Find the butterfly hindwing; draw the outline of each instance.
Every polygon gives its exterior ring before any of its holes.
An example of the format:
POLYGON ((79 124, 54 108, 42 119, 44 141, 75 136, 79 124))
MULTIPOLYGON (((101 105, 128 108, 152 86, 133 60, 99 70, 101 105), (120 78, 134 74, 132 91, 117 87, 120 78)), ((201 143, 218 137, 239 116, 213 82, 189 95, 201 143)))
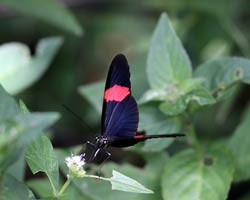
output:
POLYGON ((116 105, 113 111, 108 124, 107 125, 105 132, 105 136, 115 139, 117 139, 125 137, 133 137, 136 133, 138 126, 138 112, 137 105, 133 97, 131 96, 127 96, 123 101, 116 105))
POLYGON ((127 137, 135 135, 137 129, 138 123, 138 112, 137 105, 134 99, 131 95, 131 90, 130 77, 129 66, 126 59, 124 55, 118 54, 113 60, 110 67, 105 87, 103 104, 102 121, 102 135, 113 138, 122 137, 127 137))

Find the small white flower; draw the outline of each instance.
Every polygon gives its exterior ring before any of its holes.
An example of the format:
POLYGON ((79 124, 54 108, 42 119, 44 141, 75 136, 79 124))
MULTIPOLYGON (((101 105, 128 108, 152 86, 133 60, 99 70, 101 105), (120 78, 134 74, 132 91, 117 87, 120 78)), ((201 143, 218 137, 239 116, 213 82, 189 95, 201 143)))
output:
POLYGON ((76 155, 72 154, 71 155, 70 157, 66 157, 66 159, 65 160, 68 167, 69 168, 73 165, 74 165, 78 168, 82 168, 83 165, 85 165, 85 160, 84 158, 85 154, 76 155))
POLYGON ((65 160, 67 167, 68 165, 69 171, 69 175, 72 176, 79 177, 83 177, 86 172, 84 171, 82 167, 85 165, 85 160, 84 158, 85 154, 76 155, 72 154, 71 155, 70 157, 66 157, 65 160))

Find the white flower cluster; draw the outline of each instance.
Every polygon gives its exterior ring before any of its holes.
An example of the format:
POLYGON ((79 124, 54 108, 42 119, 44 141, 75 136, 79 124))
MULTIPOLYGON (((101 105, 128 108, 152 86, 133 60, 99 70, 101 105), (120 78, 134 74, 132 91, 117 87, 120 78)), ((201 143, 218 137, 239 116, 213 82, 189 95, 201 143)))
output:
POLYGON ((69 168, 73 165, 74 165, 78 168, 83 168, 81 167, 85 165, 85 160, 84 158, 85 154, 76 155, 72 154, 71 155, 70 157, 66 157, 66 159, 65 160, 68 167, 69 168))
POLYGON ((72 154, 71 155, 70 157, 66 157, 65 160, 67 167, 68 165, 69 171, 69 175, 71 176, 80 177, 84 176, 85 172, 83 169, 83 167, 85 164, 86 163, 84 158, 85 154, 76 155, 72 154))

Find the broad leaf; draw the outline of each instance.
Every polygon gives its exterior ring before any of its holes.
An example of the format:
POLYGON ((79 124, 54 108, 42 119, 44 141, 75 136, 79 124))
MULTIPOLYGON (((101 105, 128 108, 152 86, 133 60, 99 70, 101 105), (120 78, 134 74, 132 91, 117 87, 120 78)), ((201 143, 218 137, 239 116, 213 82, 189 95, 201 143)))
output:
POLYGON ((201 106, 212 104, 213 104, 216 102, 212 95, 210 94, 208 90, 203 87, 199 85, 191 91, 180 97, 178 99, 176 102, 168 101, 161 103, 159 107, 162 112, 168 115, 172 116, 180 114, 185 111, 189 103, 193 102, 201 106))
POLYGON ((103 81, 101 81, 99 82, 82 86, 78 88, 79 93, 89 101, 94 107, 98 112, 99 113, 103 112, 102 111, 102 107, 104 86, 105 85, 103 81))
POLYGON ((5 174, 3 177, 3 178, 0 183, 0 189, 1 187, 0 194, 0 199, 3 200, 21 200, 19 199, 28 200, 34 200, 36 199, 33 194, 25 184, 19 181, 12 176, 5 174))
POLYGON ((0 4, 8 7, 9 8, 13 9, 28 16, 36 17, 36 18, 56 26, 62 29, 70 32, 78 36, 80 36, 83 32, 81 27, 71 12, 66 8, 58 2, 55 0, 35 0, 37 1, 29 0, 21 0, 23 1, 15 0, 0 0, 0 4))
MULTIPOLYGON (((10 155, 7 155, 7 157, 9 156, 17 159, 12 159, 16 162, 9 167, 7 167, 8 166, 10 166, 6 163, 5 162, 6 167, 5 167, 3 168, 9 168, 7 169, 7 173, 8 173, 14 177, 19 181, 23 181, 23 180, 25 173, 25 165, 24 150, 22 149, 20 149, 17 155, 15 152, 10 153, 10 155)), ((22 102, 21 101, 20 109, 22 113, 24 113, 28 110, 27 109, 24 103, 22 102), (25 110, 24 112, 24 108, 25 106, 25 110)), ((10 160, 10 163, 14 162, 10 160)), ((15 100, 13 99, 9 98, 11 99, 9 100, 15 100)), ((17 103, 15 102, 13 103, 15 103, 14 105, 17 103)), ((6 158, 6 154, 5 157, 6 158)))
POLYGON ((6 145, 11 142, 15 142, 16 146, 18 144, 19 147, 25 144, 37 135, 41 133, 41 131, 54 123, 59 117, 58 113, 33 113, 29 114, 18 114, 14 117, 10 119, 0 122, 0 129, 2 130, 1 135, 0 147, 6 145))
POLYGON ((235 58, 224 58, 211 61, 210 61, 199 66, 196 70, 194 74, 196 78, 197 77, 203 79, 203 84, 215 97, 219 98, 224 96, 226 92, 227 89, 231 87, 234 83, 241 82, 248 84, 250 84, 250 60, 248 59, 237 57, 233 57, 235 58))
POLYGON ((151 45, 149 50, 147 62, 147 73, 150 86, 154 89, 164 89, 168 83, 179 83, 186 79, 191 78, 192 69, 191 64, 186 52, 181 43, 179 39, 173 29, 169 21, 168 17, 165 13, 162 14, 154 32, 152 39, 151 45))
POLYGON ((140 103, 145 103, 151 101, 155 101, 160 102, 159 109, 164 113, 171 116, 174 116, 184 112, 187 107, 191 102, 195 102, 198 105, 202 106, 215 103, 215 99, 213 97, 207 89, 200 85, 200 79, 188 79, 182 81, 181 85, 178 85, 170 84, 164 89, 152 89, 148 91, 144 94, 140 100, 140 103))
POLYGON ((152 101, 158 101, 160 104, 160 110, 166 114, 172 116, 178 115, 185 111, 190 102, 194 101, 201 106, 215 103, 215 101, 209 92, 199 84, 202 82, 199 78, 192 78, 192 67, 188 56, 179 39, 175 33, 166 14, 162 14, 154 32, 152 39, 152 43, 149 52, 147 62, 147 72, 149 84, 151 89, 144 94, 140 100, 140 103, 146 103, 152 101))
POLYGON ((26 160, 30 168, 33 173, 36 173, 40 171, 46 173, 50 181, 54 193, 55 195, 58 188, 59 175, 58 162, 58 161, 53 149, 52 145, 49 139, 44 135, 40 135, 34 140, 29 144, 26 150, 26 160))
POLYGON ((233 173, 234 169, 232 161, 231 152, 226 150, 226 148, 222 146, 211 149, 203 158, 191 150, 187 150, 176 155, 169 159, 165 166, 165 170, 162 177, 162 183, 163 199, 166 200, 210 200, 225 200, 227 196, 230 185, 233 178, 233 173))
POLYGON ((51 198, 52 200, 53 192, 51 186, 50 188, 50 183, 48 179, 45 176, 44 178, 34 179, 29 180, 28 179, 27 184, 32 190, 33 191, 34 191, 38 197, 46 199, 47 197, 48 199, 51 198))
MULTIPOLYGON (((41 133, 42 130, 46 128, 57 120, 59 116, 57 113, 40 113, 22 114, 18 106, 14 99, 8 95, 0 85, 0 133, 1 131, 0 138, 0 170, 4 171, 7 169, 12 170, 10 166, 21 158, 22 153, 25 146, 32 138, 41 133)), ((22 162, 18 163, 17 162, 17 166, 22 167, 22 162)), ((21 178, 21 174, 19 174, 18 177, 21 178)), ((18 173, 22 171, 21 168, 18 173)))
POLYGON ((248 105, 245 112, 241 122, 236 129, 230 139, 229 144, 234 156, 235 165, 236 169, 234 177, 234 180, 237 181, 248 180, 250 177, 250 156, 248 156, 250 151, 250 138, 249 134, 250 126, 250 108, 248 105))
POLYGON ((22 148, 19 153, 16 159, 15 158, 15 163, 13 164, 9 167, 8 166, 7 173, 9 174, 16 178, 19 181, 23 181, 24 179, 25 174, 26 166, 24 155, 24 151, 22 148))
POLYGON ((43 39, 38 43, 34 57, 31 57, 30 51, 27 46, 21 43, 14 42, 1 45, 0 48, 0 61, 1 65, 0 72, 0 82, 7 91, 12 94, 15 94, 25 89, 31 85, 39 79, 45 72, 48 68, 52 60, 57 52, 63 41, 61 37, 54 37, 48 38, 43 39))
MULTIPOLYGON (((45 200, 45 199, 52 200, 53 198, 53 194, 51 190, 49 180, 45 178, 41 178, 37 179, 33 179, 28 181, 28 184, 31 189, 41 198, 45 200)), ((91 200, 90 198, 84 197, 81 193, 76 187, 72 187, 72 185, 70 185, 66 190, 63 195, 58 199, 63 200, 91 200)), ((61 186, 62 188, 62 183, 61 186)))
MULTIPOLYGON (((155 103, 150 103, 143 105, 139 106, 139 115, 140 119, 139 124, 139 131, 145 131, 147 135, 156 134, 165 134, 176 133, 180 131, 180 123, 176 120, 178 119, 170 118, 161 113, 157 108, 157 104, 155 103)), ((142 149, 145 151, 151 151, 155 152, 157 151, 161 151, 170 145, 170 144, 175 140, 171 138, 167 138, 165 139, 159 139, 149 140, 145 142, 145 144, 142 149)))
POLYGON ((137 193, 153 193, 153 191, 144 187, 144 186, 139 183, 133 179, 122 174, 114 170, 113 171, 112 173, 113 175, 110 179, 112 185, 112 189, 114 190, 118 190, 123 191, 137 193))
POLYGON ((0 122, 4 120, 12 117, 21 112, 20 111, 20 110, 17 103, 15 102, 14 98, 13 98, 5 91, 1 85, 0 86, 0 122))

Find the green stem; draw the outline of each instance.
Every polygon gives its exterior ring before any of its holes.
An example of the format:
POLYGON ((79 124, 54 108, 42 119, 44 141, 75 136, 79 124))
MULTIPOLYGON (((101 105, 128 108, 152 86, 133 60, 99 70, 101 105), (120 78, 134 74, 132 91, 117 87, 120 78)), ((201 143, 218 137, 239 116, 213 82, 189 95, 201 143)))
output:
POLYGON ((84 177, 90 178, 94 178, 106 181, 110 181, 110 178, 100 177, 101 176, 91 175, 85 174, 84 177))
POLYGON ((66 182, 65 182, 63 186, 57 195, 57 197, 62 195, 65 191, 71 182, 71 178, 68 178, 66 182))
MULTIPOLYGON (((71 178, 68 178, 66 182, 64 184, 59 192, 56 196, 56 198, 60 197, 62 194, 63 196, 63 194, 71 182, 71 178)), ((94 178, 99 179, 106 181, 110 181, 110 178, 106 178, 94 175, 89 175, 85 174, 84 177, 90 178, 94 178)))
POLYGON ((198 139, 195 130, 193 122, 189 119, 191 119, 191 117, 187 112, 184 117, 184 120, 187 131, 187 135, 191 138, 194 148, 197 153, 197 154, 201 155, 202 154, 202 150, 198 139))

